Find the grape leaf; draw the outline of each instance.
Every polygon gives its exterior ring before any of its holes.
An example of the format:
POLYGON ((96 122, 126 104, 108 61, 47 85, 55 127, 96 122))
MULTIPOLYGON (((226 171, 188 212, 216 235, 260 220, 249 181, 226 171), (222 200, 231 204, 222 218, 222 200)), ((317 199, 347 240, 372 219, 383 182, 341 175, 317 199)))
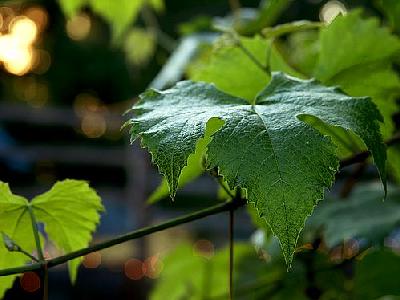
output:
POLYGON ((396 0, 377 0, 376 3, 378 7, 385 15, 389 21, 391 28, 397 32, 398 34, 400 31, 400 2, 396 0))
MULTIPOLYGON (((285 57, 288 61, 295 69, 308 76, 311 78, 318 60, 320 44, 319 46, 319 31, 315 30, 310 30, 308 31, 304 31, 294 32, 289 35, 285 43, 280 43, 280 49, 282 50, 285 57)), ((278 40, 276 43, 280 41, 278 40)))
POLYGON ((393 187, 389 188, 386 202, 379 201, 382 197, 382 192, 376 184, 364 184, 356 187, 349 198, 342 202, 330 197, 317 207, 313 215, 307 222, 306 229, 313 231, 322 228, 322 232, 327 246, 331 248, 340 244, 344 241, 353 238, 366 238, 371 244, 381 244, 383 240, 400 222, 400 189, 393 187))
POLYGON ((356 10, 344 16, 339 16, 328 26, 321 30, 321 47, 318 66, 316 67, 315 76, 325 82, 332 79, 342 72, 347 72, 350 68, 385 60, 393 56, 399 51, 400 43, 398 39, 390 33, 388 29, 380 26, 376 18, 362 19, 360 10, 356 10))
MULTIPOLYGON (((55 184, 49 191, 36 197, 32 200, 32 205, 37 221, 45 223, 45 230, 49 237, 56 247, 67 253, 77 250, 81 248, 87 247, 100 218, 99 212, 104 211, 100 198, 94 190, 90 188, 87 182, 75 180, 65 180, 55 184)), ((74 283, 77 273, 77 269, 83 258, 78 258, 68 262, 70 277, 74 283)))
MULTIPOLYGON (((84 181, 72 180, 66 180, 56 183, 50 191, 36 197, 30 202, 25 198, 13 194, 6 183, 0 182, 0 231, 7 236, 10 240, 27 253, 32 253, 36 248, 29 208, 35 216, 37 222, 45 224, 45 230, 50 240, 60 249, 66 252, 70 252, 88 246, 92 233, 100 219, 99 212, 103 210, 100 199, 94 190, 84 181)), ((20 266, 29 261, 22 253, 9 251, 3 244, 0 248, 0 269, 20 266)), ((17 275, 0 277, 0 298, 2 297, 6 289, 10 288, 17 275)), ((69 261, 69 269, 72 282, 76 279, 76 274, 81 258, 69 261)), ((39 234, 41 241, 43 246, 43 237, 39 234)))
MULTIPOLYGON (((187 165, 183 168, 179 178, 178 185, 179 188, 194 180, 201 175, 204 171, 203 159, 204 159, 206 152, 206 148, 211 140, 211 135, 216 131, 222 126, 222 122, 216 119, 215 118, 214 122, 208 122, 204 137, 199 140, 196 145, 195 152, 189 156, 187 161, 187 165)), ((148 203, 154 203, 164 198, 169 195, 169 190, 168 183, 164 177, 162 181, 156 190, 152 193, 148 199, 148 203)))
MULTIPOLYGON (((357 10, 343 16, 339 16, 328 26, 322 29, 320 33, 320 48, 319 59, 313 75, 327 85, 338 85, 347 93, 352 96, 370 96, 384 117, 385 123, 381 127, 384 138, 388 138, 392 135, 395 128, 392 118, 393 114, 399 110, 395 100, 400 94, 400 81, 399 77, 392 67, 393 61, 400 51, 400 39, 394 35, 386 28, 380 26, 378 20, 374 18, 363 19, 361 11, 357 10)), ((400 166, 394 162, 400 160, 400 153, 395 151, 388 151, 388 161, 390 168, 396 175, 400 174, 400 166)))
POLYGON ((94 12, 102 17, 110 24, 111 24, 113 37, 115 39, 119 39, 129 26, 129 25, 134 23, 140 10, 145 4, 149 4, 153 8, 158 11, 162 11, 164 8, 164 4, 163 0, 133 0, 135 1, 127 0, 114 1, 102 0, 59 0, 60 5, 64 12, 69 17, 74 16, 83 6, 88 5, 94 12))
MULTIPOLYGON (((203 81, 213 83, 221 90, 229 94, 244 98, 250 101, 261 91, 270 80, 270 76, 266 74, 263 70, 256 65, 251 60, 235 43, 230 37, 222 37, 215 45, 214 51, 207 62, 202 62, 197 66, 192 67, 189 74, 190 79, 196 81, 203 81), (243 76, 243 74, 251 74, 251 76, 243 76)), ((260 37, 248 38, 242 37, 239 41, 247 51, 264 66, 270 66, 271 70, 284 72, 294 76, 300 76, 295 71, 288 66, 281 56, 279 52, 270 42, 265 40, 260 37)))
MULTIPOLYGON (((29 202, 25 198, 12 194, 7 183, 0 182, 0 231, 4 233, 24 250, 31 253, 35 248, 35 242, 33 237, 33 233, 31 225, 31 220, 28 211, 29 202)), ((9 268, 22 265, 29 261, 29 260, 24 254, 16 252, 9 252, 7 248, 1 242, 0 249, 0 269, 9 268)), ((12 286, 14 279, 19 275, 10 275, 12 276, 0 277, 0 299, 4 296, 5 291, 12 286)))
POLYGON ((320 33, 320 49, 319 60, 314 73, 317 79, 328 85, 339 85, 347 94, 354 96, 370 96, 383 114, 386 128, 384 133, 392 134, 393 126, 391 120, 391 115, 395 110, 395 97, 400 94, 400 79, 391 67, 394 57, 400 50, 400 40, 389 32, 388 28, 380 27, 377 18, 362 19, 360 10, 356 10, 345 16, 339 16, 328 26, 322 29, 320 33))
POLYGON ((113 1, 105 0, 89 0, 90 6, 93 10, 96 13, 103 17, 110 24, 111 24, 113 36, 115 38, 120 38, 130 24, 134 23, 135 20, 145 0, 138 0, 134 1, 128 0, 113 1))
POLYGON ((354 299, 361 300, 377 299, 380 297, 387 295, 400 296, 400 289, 398 276, 398 272, 400 265, 400 256, 386 249, 386 250, 371 251, 360 261, 356 264, 354 280, 354 299))
POLYGON ((338 167, 338 160, 331 140, 300 120, 303 115, 314 115, 329 124, 351 130, 361 137, 372 153, 386 190, 386 176, 385 169, 386 151, 379 132, 379 125, 377 121, 383 119, 369 98, 353 98, 341 93, 338 89, 323 87, 313 80, 302 80, 288 76, 282 73, 273 73, 270 84, 258 95, 252 105, 243 99, 231 96, 216 89, 213 85, 188 81, 179 83, 173 88, 163 92, 150 90, 141 95, 141 101, 131 109, 137 115, 126 123, 130 128, 132 141, 141 136, 143 146, 148 148, 156 165, 169 183, 171 196, 175 197, 179 176, 190 154, 194 152, 196 143, 204 134, 207 122, 214 117, 224 121, 224 125, 214 135, 208 146, 207 157, 208 168, 217 167, 231 188, 240 187, 247 190, 248 201, 254 203, 259 212, 267 221, 275 235, 279 238, 286 261, 290 266, 298 237, 307 216, 311 214, 316 203, 323 198, 324 188, 331 185, 338 167))
MULTIPOLYGON (((217 251, 213 257, 206 258, 192 246, 189 244, 184 244, 179 246, 168 254, 162 259, 164 267, 160 277, 150 295, 151 300, 165 299, 165 294, 170 299, 228 299, 228 274, 226 271, 228 267, 229 257, 229 248, 224 248, 217 251), (187 272, 187 270, 196 270, 196 272, 187 272)), ((234 276, 235 298, 242 299, 266 299, 268 294, 273 288, 275 282, 279 280, 285 271, 282 265, 266 265, 257 255, 251 245, 243 243, 236 243, 234 254, 234 276), (259 282, 264 284, 255 290, 244 289, 246 287, 259 282)))
MULTIPOLYGON (((236 96, 241 96, 249 100, 253 99, 256 94, 270 81, 270 77, 251 62, 249 58, 243 51, 233 44, 231 40, 226 41, 224 37, 215 43, 215 48, 210 57, 208 63, 204 64, 204 61, 199 61, 197 67, 194 66, 189 73, 190 79, 204 81, 216 84, 222 90, 236 96), (245 80, 241 74, 254 74, 245 80)), ((240 41, 245 48, 257 59, 261 62, 268 63, 273 70, 283 71, 296 76, 298 74, 287 65, 277 50, 271 43, 264 40, 259 37, 251 38, 247 38, 241 37, 240 41), (269 51, 271 51, 271 55, 268 61, 267 56, 269 51)), ((198 143, 195 153, 190 156, 185 166, 179 179, 179 188, 194 180, 203 173, 204 169, 202 161, 206 150, 206 146, 209 142, 209 140, 198 143)), ((149 203, 154 203, 168 195, 168 184, 165 179, 149 198, 149 203)))
POLYGON ((251 35, 255 34, 259 32, 264 28, 273 25, 289 6, 292 0, 272 0, 270 1, 261 1, 259 9, 256 12, 255 18, 242 20, 235 20, 234 27, 236 31, 243 35, 251 35))

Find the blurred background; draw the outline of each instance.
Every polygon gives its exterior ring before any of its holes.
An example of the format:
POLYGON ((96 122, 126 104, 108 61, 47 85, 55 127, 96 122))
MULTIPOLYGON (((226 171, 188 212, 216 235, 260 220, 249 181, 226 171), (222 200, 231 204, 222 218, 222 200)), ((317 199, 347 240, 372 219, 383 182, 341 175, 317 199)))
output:
MULTIPOLYGON (((123 113, 133 105, 139 94, 149 87, 164 88, 184 77, 185 69, 201 47, 209 45, 219 33, 213 29, 215 24, 230 24, 234 13, 241 7, 241 16, 246 20, 255 20, 266 1, 250 0, 176 0, 128 1, 27 0, 23 1, 0 1, 0 179, 9 183, 14 192, 30 198, 48 189, 55 181, 70 178, 87 180, 99 192, 106 209, 93 241, 98 241, 199 208, 216 203, 217 185, 209 176, 202 176, 179 192, 174 203, 167 197, 151 206, 145 202, 160 183, 161 179, 146 153, 137 142, 130 146, 127 132, 120 129, 125 120, 123 113)), ((80 269, 76 286, 70 284, 66 267, 59 267, 50 271, 50 299, 146 299, 151 286, 163 270, 162 254, 184 241, 190 241, 196 247, 213 249, 226 244, 228 219, 225 214, 155 234, 139 241, 127 243, 86 257, 80 269)), ((302 19, 328 21, 352 6, 361 6, 377 15, 381 13, 368 1, 344 1, 298 0, 285 2, 286 10, 272 21, 257 20, 256 28, 243 30, 246 34, 269 25, 302 19)), ((40 280, 33 274, 28 274, 15 282, 14 288, 7 292, 5 299, 40 299, 40 280)), ((237 239, 247 239, 254 229, 245 211, 238 211, 237 239)), ((47 255, 51 257, 59 254, 48 244, 47 255)))

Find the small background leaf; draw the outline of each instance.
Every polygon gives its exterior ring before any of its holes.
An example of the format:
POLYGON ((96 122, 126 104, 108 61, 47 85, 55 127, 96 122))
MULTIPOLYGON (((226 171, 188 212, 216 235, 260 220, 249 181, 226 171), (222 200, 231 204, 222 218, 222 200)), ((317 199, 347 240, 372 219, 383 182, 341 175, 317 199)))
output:
POLYGON ((381 188, 376 182, 372 184, 363 184, 356 187, 348 199, 338 199, 329 197, 317 207, 312 217, 308 220, 306 229, 322 230, 323 236, 327 246, 331 248, 341 244, 345 241, 354 238, 365 238, 372 244, 383 244, 383 239, 390 234, 394 227, 400 223, 400 190, 393 186, 389 186, 387 199, 382 203, 383 194, 381 188))
MULTIPOLYGON (((31 222, 31 220, 27 208, 28 202, 25 198, 12 194, 7 183, 0 182, 0 231, 6 234, 17 244, 26 251, 30 253, 34 251, 35 245, 31 222)), ((0 250, 0 269, 4 269, 23 265, 30 260, 23 254, 16 252, 10 252, 1 241, 0 250)), ((12 286, 14 279, 19 275, 10 275, 12 276, 0 277, 0 298, 2 298, 6 290, 12 286)))
MULTIPOLYGON (((34 198, 32 202, 33 209, 38 222, 43 222, 45 225, 45 230, 49 237, 50 241, 54 243, 56 247, 66 253, 82 248, 87 247, 100 218, 99 212, 103 211, 103 207, 101 203, 100 198, 94 190, 90 188, 87 182, 75 180, 66 180, 58 182, 47 192, 34 198)), ((77 269, 82 259, 81 257, 68 262, 71 280, 74 282, 77 274, 77 269)))

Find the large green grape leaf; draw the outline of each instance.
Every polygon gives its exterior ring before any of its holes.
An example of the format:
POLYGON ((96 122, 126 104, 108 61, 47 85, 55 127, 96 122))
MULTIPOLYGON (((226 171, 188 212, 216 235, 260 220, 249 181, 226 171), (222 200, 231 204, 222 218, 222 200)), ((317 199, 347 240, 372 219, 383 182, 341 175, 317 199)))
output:
MULTIPOLYGON (((223 37, 222 39, 216 42, 214 50, 206 63, 201 58, 191 69, 189 73, 190 79, 214 83, 222 90, 235 96, 243 97, 250 101, 270 80, 270 76, 256 66, 243 51, 230 41, 224 41, 223 37), (245 78, 241 75, 246 73, 254 76, 245 78)), ((277 50, 271 43, 264 40, 259 37, 251 38, 243 38, 239 40, 245 48, 258 60, 270 66, 273 70, 282 71, 294 75, 299 75, 287 65, 277 50), (268 61, 267 54, 271 50, 271 54, 268 61)), ((206 147, 209 142, 209 138, 204 141, 199 141, 194 154, 190 155, 186 165, 182 171, 179 181, 179 188, 194 180, 204 172, 203 159, 206 151, 206 147)), ((168 182, 164 179, 159 186, 149 198, 149 203, 154 203, 168 195, 168 182)))
MULTIPOLYGON (((28 211, 29 202, 25 198, 12 194, 7 183, 0 182, 0 232, 4 233, 8 236, 25 251, 32 252, 35 248, 35 243, 32 230, 30 217, 28 211)), ((3 240, 0 243, 0 269, 4 269, 22 265, 29 261, 26 256, 21 253, 15 252, 9 252, 3 244, 3 240)), ((5 291, 12 286, 13 282, 17 275, 11 275, 13 276, 0 277, 0 299, 3 298, 5 291)))
MULTIPOLYGON (((250 101, 254 98, 257 94, 270 80, 270 76, 256 66, 244 52, 230 40, 226 41, 226 36, 215 43, 215 48, 206 62, 200 58, 189 71, 189 77, 196 81, 203 81, 213 83, 219 88, 224 91, 235 96, 243 97, 250 101), (244 78, 241 74, 253 74, 253 76, 244 78)), ((294 76, 298 75, 284 60, 277 49, 269 42, 259 37, 249 38, 241 37, 240 41, 245 48, 258 60, 266 65, 270 66, 272 70, 285 72, 294 76), (268 58, 268 52, 271 52, 269 59, 268 58)), ((208 140, 198 142, 195 153, 190 156, 183 170, 179 179, 179 188, 194 180, 204 172, 203 159, 206 151, 206 147, 210 140, 208 140)), ((168 182, 164 179, 160 185, 149 198, 149 202, 153 203, 163 198, 168 195, 168 182)))
POLYGON ((379 200, 382 199, 382 192, 377 184, 365 184, 356 187, 349 198, 344 201, 330 197, 317 207, 313 215, 307 222, 307 228, 313 231, 318 231, 321 229, 326 243, 328 247, 333 247, 353 238, 365 238, 372 244, 381 244, 384 238, 390 234, 400 222, 400 190, 392 186, 388 189, 387 201, 383 202, 379 200))
MULTIPOLYGON (((87 182, 75 180, 64 180, 55 184, 49 191, 36 197, 32 200, 32 206, 38 222, 45 223, 45 230, 51 240, 58 248, 67 253, 77 250, 81 248, 87 247, 100 218, 99 212, 104 211, 100 198, 94 190, 90 188, 87 182)), ((81 257, 68 262, 71 280, 74 282, 77 274, 77 269, 82 259, 81 257)))
POLYGON ((133 140, 140 136, 143 144, 151 152, 153 160, 169 183, 171 197, 175 195, 180 174, 190 154, 194 152, 196 143, 204 134, 207 122, 214 117, 224 121, 224 125, 214 134, 207 151, 207 163, 210 168, 217 167, 231 188, 240 187, 247 190, 248 201, 254 203, 260 215, 264 217, 274 233, 279 238, 287 263, 291 263, 297 240, 306 218, 311 214, 316 203, 323 198, 324 187, 330 187, 338 168, 338 159, 335 152, 335 147, 329 138, 325 137, 309 125, 301 121, 302 116, 312 115, 331 125, 338 126, 351 130, 361 137, 372 153, 383 182, 386 188, 385 162, 386 158, 385 147, 380 136, 378 120, 383 120, 376 108, 368 98, 352 98, 342 93, 337 89, 324 87, 313 80, 302 80, 279 73, 274 73, 270 83, 256 98, 252 104, 241 98, 234 97, 216 89, 214 85, 188 81, 179 83, 173 88, 163 92, 150 90, 141 95, 141 101, 131 109, 137 115, 127 122, 133 140))

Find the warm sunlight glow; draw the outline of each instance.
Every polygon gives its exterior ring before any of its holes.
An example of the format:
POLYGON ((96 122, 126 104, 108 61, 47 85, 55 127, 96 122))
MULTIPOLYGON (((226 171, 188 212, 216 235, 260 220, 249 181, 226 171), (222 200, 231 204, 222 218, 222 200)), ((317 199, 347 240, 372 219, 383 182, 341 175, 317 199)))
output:
POLYGON ((36 24, 37 28, 37 30, 41 32, 46 28, 48 21, 48 15, 45 9, 39 6, 35 6, 29 8, 24 11, 24 14, 36 24))
POLYGON ((32 51, 31 47, 27 47, 21 44, 19 39, 12 35, 6 35, 4 36, 0 36, 0 59, 3 63, 6 70, 11 73, 17 75, 22 75, 28 72, 32 64, 33 58, 32 51))
POLYGON ((9 26, 9 31, 11 36, 15 39, 21 44, 30 45, 34 42, 36 38, 38 33, 36 23, 30 19, 24 16, 23 16, 13 19, 9 26))
POLYGON ((0 60, 3 64, 4 68, 10 73, 21 76, 25 74, 31 70, 34 61, 33 48, 33 44, 37 38, 38 31, 36 23, 26 16, 20 16, 10 19, 8 26, 8 33, 0 36, 0 60))

